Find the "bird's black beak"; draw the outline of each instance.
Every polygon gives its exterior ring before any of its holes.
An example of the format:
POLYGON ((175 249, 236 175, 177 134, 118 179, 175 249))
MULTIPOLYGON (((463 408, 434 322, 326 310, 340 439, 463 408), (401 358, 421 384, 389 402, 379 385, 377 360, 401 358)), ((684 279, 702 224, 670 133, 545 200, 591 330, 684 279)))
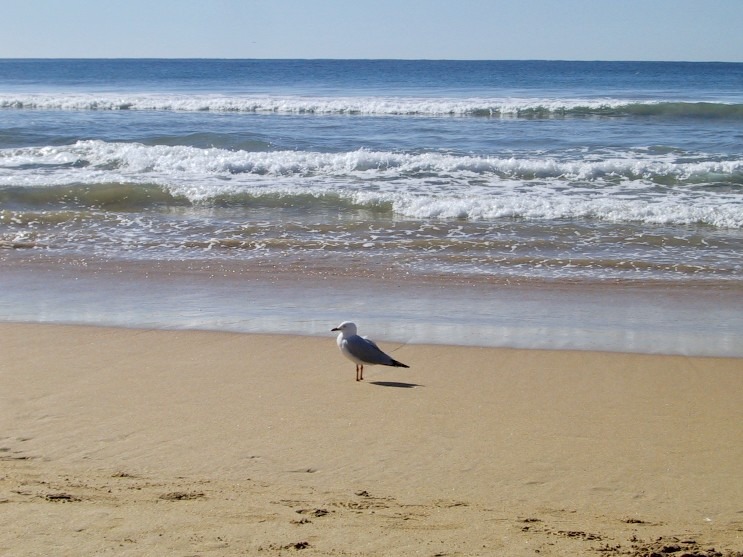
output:
POLYGON ((341 330, 337 327, 336 327, 332 329, 331 328, 331 332, 337 331, 341 330))

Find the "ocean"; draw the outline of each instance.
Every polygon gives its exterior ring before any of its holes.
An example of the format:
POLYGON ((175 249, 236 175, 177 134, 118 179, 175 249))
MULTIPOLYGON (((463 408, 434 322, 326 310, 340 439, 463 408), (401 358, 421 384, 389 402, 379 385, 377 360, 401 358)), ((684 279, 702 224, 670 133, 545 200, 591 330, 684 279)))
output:
POLYGON ((342 319, 353 319, 400 341, 743 356, 743 63, 488 61, 288 60, 0 60, 0 319, 310 334, 322 334, 342 319))

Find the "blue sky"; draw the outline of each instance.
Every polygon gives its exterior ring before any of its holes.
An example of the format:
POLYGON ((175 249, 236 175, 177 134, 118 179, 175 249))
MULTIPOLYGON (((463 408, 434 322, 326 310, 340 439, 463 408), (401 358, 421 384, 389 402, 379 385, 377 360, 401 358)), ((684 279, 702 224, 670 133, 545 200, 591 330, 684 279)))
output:
POLYGON ((330 58, 647 60, 743 61, 743 0, 124 0, 27 0, 5 2, 2 8, 2 32, 0 36, 0 57, 117 57, 330 58))

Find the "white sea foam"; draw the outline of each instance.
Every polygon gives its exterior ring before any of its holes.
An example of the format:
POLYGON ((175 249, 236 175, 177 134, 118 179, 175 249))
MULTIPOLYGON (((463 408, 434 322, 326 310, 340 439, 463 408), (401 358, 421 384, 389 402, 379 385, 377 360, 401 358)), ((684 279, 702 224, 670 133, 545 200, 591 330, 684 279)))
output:
POLYGON ((65 110, 88 111, 160 111, 280 114, 415 116, 474 116, 512 118, 516 117, 611 116, 621 115, 678 117, 691 116, 740 119, 743 115, 743 105, 734 102, 700 101, 692 98, 681 100, 600 97, 572 98, 529 97, 478 97, 328 96, 234 95, 123 93, 29 93, 9 94, 0 94, 0 109, 65 110))
POLYGON ((592 99, 500 98, 471 97, 467 98, 383 97, 313 97, 291 96, 140 94, 91 94, 59 93, 55 94, 0 94, 0 109, 77 110, 127 110, 240 112, 302 114, 414 115, 435 116, 452 115, 511 116, 541 114, 561 114, 575 112, 608 112, 639 103, 650 106, 659 102, 608 98, 592 99))
POLYGON ((527 158, 461 155, 442 153, 406 153, 361 149, 340 153, 330 153, 310 151, 237 151, 215 148, 201 148, 185 146, 151 146, 135 143, 113 143, 91 140, 78 142, 73 145, 20 148, 0 150, 0 167, 7 169, 29 165, 49 166, 74 165, 73 173, 82 168, 105 169, 115 168, 132 173, 164 172, 180 174, 221 174, 232 175, 247 174, 277 176, 306 176, 317 175, 342 176, 369 173, 385 178, 423 173, 433 173, 448 177, 458 173, 463 176, 494 175, 524 179, 555 178, 587 181, 610 177, 621 179, 652 179, 658 177, 674 178, 680 181, 704 180, 710 174, 723 181, 729 177, 743 175, 743 159, 723 160, 677 160, 671 155, 650 156, 631 151, 606 152, 600 157, 570 160, 563 158, 531 156, 527 158))
POLYGON ((507 217, 529 219, 596 219, 614 222, 641 222, 661 224, 703 223, 718 227, 743 228, 743 199, 739 192, 743 167, 743 160, 677 160, 670 154, 655 156, 628 151, 607 153, 601 158, 569 160, 546 157, 508 158, 452 155, 443 153, 404 153, 358 150, 342 153, 286 151, 254 152, 180 146, 149 146, 133 143, 112 143, 82 140, 74 145, 0 150, 0 186, 45 186, 106 183, 157 184, 196 204, 227 196, 267 197, 330 196, 363 206, 389 206, 398 214, 413 218, 448 218, 487 219, 507 217), (729 183, 721 192, 714 191, 714 183, 729 183))
POLYGON ((415 218, 465 218, 474 220, 483 219, 514 218, 533 220, 592 219, 616 223, 629 222, 641 222, 649 224, 693 224, 700 223, 723 228, 743 228, 743 205, 732 206, 713 203, 675 201, 655 201, 643 199, 624 201, 609 197, 599 198, 581 198, 556 193, 535 199, 528 196, 511 194, 485 197, 451 198, 405 197, 395 202, 394 207, 399 214, 415 218))

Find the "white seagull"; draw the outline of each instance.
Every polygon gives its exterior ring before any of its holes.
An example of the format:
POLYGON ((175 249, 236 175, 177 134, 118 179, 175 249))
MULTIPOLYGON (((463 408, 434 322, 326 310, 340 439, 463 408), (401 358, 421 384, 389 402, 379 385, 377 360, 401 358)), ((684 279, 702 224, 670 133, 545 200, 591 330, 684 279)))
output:
POLYGON ((341 353, 356 364, 356 381, 363 381, 363 370, 364 364, 373 365, 383 365, 397 367, 409 368, 409 366, 395 360, 385 353, 371 340, 365 337, 362 337, 357 334, 357 327, 355 323, 346 321, 330 331, 340 331, 337 339, 337 343, 341 353))

